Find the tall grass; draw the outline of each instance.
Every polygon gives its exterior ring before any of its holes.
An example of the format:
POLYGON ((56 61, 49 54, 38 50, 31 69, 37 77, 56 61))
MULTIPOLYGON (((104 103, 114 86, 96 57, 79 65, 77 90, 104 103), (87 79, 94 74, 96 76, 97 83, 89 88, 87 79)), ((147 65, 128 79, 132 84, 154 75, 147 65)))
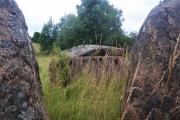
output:
MULTIPOLYGON (((152 114, 154 110, 156 112, 153 114, 163 114, 159 112, 164 112, 163 107, 161 106, 166 106, 167 104, 168 103, 163 103, 165 98, 165 97, 169 97, 169 93, 171 94, 170 90, 168 90, 170 85, 170 81, 175 78, 176 75, 173 76, 173 70, 178 61, 178 59, 180 55, 180 50, 178 49, 180 40, 180 35, 178 35, 178 37, 176 39, 177 41, 174 47, 174 51, 173 51, 172 55, 170 55, 168 66, 167 68, 163 73, 161 77, 154 86, 153 85, 149 85, 154 87, 152 91, 148 97, 149 100, 149 98, 156 94, 156 98, 157 96, 161 99, 160 106, 160 110, 157 111, 155 110, 157 106, 149 106, 149 109, 151 109, 151 110, 148 114, 145 120, 148 120, 151 116, 152 118, 151 114, 152 114), (161 83, 165 86, 161 87, 160 88, 161 83), (162 93, 158 91, 163 91, 162 93), (173 77, 173 78, 170 77, 174 76, 173 77), (166 81, 164 80, 167 79, 166 81)), ((142 90, 144 88, 134 87, 133 87, 135 82, 136 76, 137 78, 138 70, 140 69, 141 59, 141 55, 134 73, 133 78, 129 87, 127 91, 128 92, 127 96, 123 109, 121 117, 119 120, 123 120, 127 119, 132 120, 140 120, 139 115, 137 115, 135 111, 139 111, 134 108, 133 109, 133 104, 136 102, 132 100, 134 102, 130 103, 130 100, 134 89, 138 89, 142 90)), ((165 113, 166 115, 165 119, 168 120, 175 119, 179 119, 177 118, 173 118, 174 116, 178 114, 178 110, 180 109, 180 106, 171 106, 170 108, 166 107, 166 109, 170 109, 170 110, 169 114, 165 113)), ((141 115, 148 111, 147 107, 146 110, 142 111, 143 112, 141 115)), ((144 102, 144 103, 149 104, 145 102, 144 102)), ((146 101, 147 99, 147 98, 145 99, 146 101)), ((153 100, 156 101, 156 100, 157 99, 153 100)), ((157 119, 159 119, 158 116, 157 119)), ((145 92, 147 91, 142 91, 145 92)), ((175 97, 177 96, 172 96, 175 97)), ((176 102, 178 101, 177 99, 176 102)), ((138 107, 137 103, 136 104, 138 107)), ((142 108, 137 108, 140 109, 142 108)), ((149 62, 151 62, 150 60, 149 62)), ((177 69, 176 67, 175 69, 177 69)), ((148 80, 147 82, 149 82, 148 80)), ((144 101, 140 101, 142 102, 144 101)), ((162 119, 161 117, 160 119, 162 119)))
POLYGON ((40 55, 40 51, 41 53, 40 49, 40 45, 37 43, 33 42, 33 44, 32 42, 33 46, 35 54, 36 55, 40 55))
MULTIPOLYGON (((94 75, 97 74, 94 70, 90 72, 85 70, 84 71, 72 80, 75 82, 71 82, 67 87, 61 87, 57 85, 51 85, 50 81, 49 80, 48 66, 52 56, 38 56, 36 57, 37 59, 39 64, 40 70, 40 75, 42 83, 43 90, 45 101, 46 106, 51 120, 117 120, 119 117, 121 101, 122 101, 124 91, 125 87, 125 83, 127 78, 127 68, 125 67, 118 72, 114 72, 113 77, 110 78, 108 84, 105 81, 103 76, 97 80, 95 79, 94 75)), ((123 60, 119 62, 126 63, 123 60)))

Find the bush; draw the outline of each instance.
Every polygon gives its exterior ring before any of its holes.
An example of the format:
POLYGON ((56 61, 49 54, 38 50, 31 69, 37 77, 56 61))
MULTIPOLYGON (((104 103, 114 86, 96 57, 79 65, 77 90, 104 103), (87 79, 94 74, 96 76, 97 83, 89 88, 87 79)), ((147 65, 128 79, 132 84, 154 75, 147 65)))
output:
POLYGON ((68 58, 69 58, 66 52, 60 50, 60 48, 53 46, 52 52, 51 53, 53 56, 49 65, 49 70, 50 80, 52 84, 58 85, 64 87, 66 86, 69 80, 68 72, 69 70, 68 62, 68 58))
POLYGON ((49 65, 49 77, 51 84, 56 85, 62 84, 61 83, 60 76, 62 69, 61 71, 61 66, 58 58, 57 57, 53 57, 52 56, 51 61, 49 65))

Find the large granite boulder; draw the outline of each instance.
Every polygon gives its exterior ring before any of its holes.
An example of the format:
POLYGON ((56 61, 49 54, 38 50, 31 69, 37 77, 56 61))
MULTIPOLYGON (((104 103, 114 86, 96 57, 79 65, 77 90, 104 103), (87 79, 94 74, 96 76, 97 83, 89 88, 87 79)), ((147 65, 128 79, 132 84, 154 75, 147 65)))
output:
POLYGON ((68 50, 67 51, 68 54, 71 58, 81 56, 105 56, 107 54, 110 56, 122 56, 124 52, 124 49, 120 48, 107 46, 95 45, 81 45, 74 47, 68 50))
POLYGON ((82 73, 85 72, 93 75, 94 77, 94 79, 110 79, 110 77, 114 77, 111 75, 119 73, 120 69, 121 68, 126 67, 127 69, 128 62, 129 64, 128 60, 125 60, 124 57, 125 52, 124 49, 120 48, 112 47, 108 46, 94 45, 81 45, 74 47, 66 51, 68 56, 69 56, 68 63, 68 71, 67 75, 69 75, 64 79, 60 79, 59 75, 62 73, 63 69, 63 67, 66 67, 66 65, 62 65, 62 62, 64 61, 52 59, 49 65, 49 72, 50 80, 52 84, 63 84, 63 86, 67 86, 65 85, 68 84, 72 81, 74 77, 76 77, 82 73))
POLYGON ((126 91, 121 113, 121 118, 124 120, 180 120, 180 35, 180 0, 170 0, 169 2, 165 2, 155 7, 149 14, 141 28, 134 46, 132 54, 132 62, 130 66, 129 76, 127 82, 126 91))
POLYGON ((77 76, 83 72, 85 72, 93 75, 96 80, 101 79, 110 79, 113 75, 118 73, 118 69, 120 72, 120 67, 121 69, 123 64, 124 66, 124 57, 125 53, 124 49, 115 47, 98 45, 80 45, 67 50, 67 53, 70 57, 69 62, 70 60, 69 67, 69 74, 70 78, 76 77, 77 76))
POLYGON ((37 62, 34 56, 30 38, 27 32, 27 26, 23 14, 14 0, 0 0, 0 119, 3 120, 47 120, 48 118, 46 113, 44 104, 43 100, 43 96, 39 74, 38 70, 39 70, 37 62))
POLYGON ((118 74, 124 69, 122 68, 127 68, 125 61, 125 59, 119 56, 79 56, 81 57, 77 57, 71 58, 71 59, 69 67, 69 74, 70 78, 77 77, 77 76, 82 74, 83 73, 87 73, 93 76, 95 80, 98 80, 102 79, 106 81, 107 81, 115 76, 115 75, 118 76, 118 74))

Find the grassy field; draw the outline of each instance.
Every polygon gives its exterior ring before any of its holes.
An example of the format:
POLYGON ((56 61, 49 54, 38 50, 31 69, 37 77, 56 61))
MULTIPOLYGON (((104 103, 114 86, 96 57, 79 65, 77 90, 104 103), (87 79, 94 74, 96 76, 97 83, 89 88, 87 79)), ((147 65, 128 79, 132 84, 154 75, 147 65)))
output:
MULTIPOLYGON (((39 64, 40 71, 40 75, 42 83, 43 90, 45 102, 47 109, 48 112, 51 120, 118 120, 120 112, 120 108, 121 102, 123 96, 126 78, 127 76, 127 70, 122 71, 117 75, 116 75, 110 79, 108 84, 105 83, 103 79, 100 79, 99 82, 94 82, 94 79, 93 74, 88 74, 90 73, 85 72, 80 75, 73 81, 76 81, 72 83, 66 87, 61 87, 57 85, 51 85, 49 78, 48 67, 50 60, 51 62, 52 57, 51 55, 47 56, 43 56, 39 55, 36 57, 39 64)), ((38 46, 37 44, 36 44, 32 46, 34 46, 36 50, 38 46)))

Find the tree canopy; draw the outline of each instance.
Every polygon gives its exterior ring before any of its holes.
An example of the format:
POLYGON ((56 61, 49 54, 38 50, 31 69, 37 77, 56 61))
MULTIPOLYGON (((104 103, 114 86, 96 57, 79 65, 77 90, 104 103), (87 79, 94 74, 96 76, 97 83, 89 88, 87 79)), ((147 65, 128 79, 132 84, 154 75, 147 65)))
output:
POLYGON ((79 18, 83 25, 82 28, 83 30, 83 34, 87 35, 83 38, 87 43, 96 44, 108 44, 106 45, 112 44, 112 40, 116 40, 119 39, 119 35, 123 34, 122 33, 121 27, 122 25, 122 11, 115 8, 114 7, 114 6, 109 4, 107 0, 82 0, 82 4, 81 5, 77 5, 77 13, 79 18))
POLYGON ((39 42, 40 37, 41 33, 39 32, 34 32, 32 39, 32 42, 39 42))
POLYGON ((51 51, 53 44, 56 40, 58 34, 60 30, 59 31, 59 27, 58 24, 54 24, 53 20, 52 19, 51 17, 48 22, 45 24, 44 25, 42 29, 41 34, 39 38, 39 41, 42 51, 46 51, 45 50, 49 52, 51 51))
POLYGON ((81 39, 80 35, 81 31, 82 31, 80 21, 79 23, 78 17, 73 14, 70 14, 66 15, 61 18, 60 27, 60 31, 57 38, 57 41, 55 42, 56 46, 61 47, 59 48, 64 49, 71 48, 73 46, 75 46, 81 44, 81 40, 79 39, 81 39))
POLYGON ((68 14, 63 16, 57 24, 54 24, 51 18, 50 19, 47 24, 44 25, 39 39, 41 46, 42 50, 46 50, 50 51, 53 44, 54 43, 63 50, 66 49, 71 48, 71 47, 83 44, 97 44, 115 46, 122 46, 125 44, 131 45, 133 41, 132 38, 126 35, 125 34, 121 27, 122 27, 123 18, 122 15, 122 10, 119 10, 112 5, 106 0, 81 0, 81 4, 76 6, 77 10, 77 15, 73 14, 68 14))

